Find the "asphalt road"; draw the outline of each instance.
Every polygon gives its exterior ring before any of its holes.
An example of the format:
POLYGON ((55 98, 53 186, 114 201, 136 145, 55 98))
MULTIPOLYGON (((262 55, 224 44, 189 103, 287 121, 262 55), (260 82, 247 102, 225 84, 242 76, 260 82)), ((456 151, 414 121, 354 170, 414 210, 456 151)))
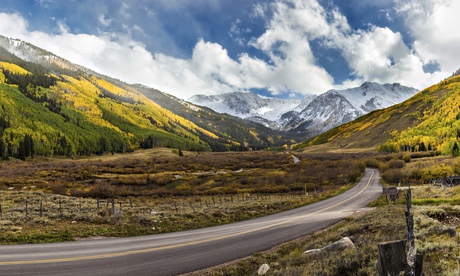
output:
POLYGON ((125 238, 112 238, 97 240, 69 242, 48 244, 6 245, 0 246, 0 275, 160 275, 175 275, 198 270, 241 258, 324 228, 358 211, 381 194, 380 176, 378 170, 366 169, 365 175, 356 186, 344 193, 320 202, 292 210, 260 218, 220 226, 173 233, 125 238))

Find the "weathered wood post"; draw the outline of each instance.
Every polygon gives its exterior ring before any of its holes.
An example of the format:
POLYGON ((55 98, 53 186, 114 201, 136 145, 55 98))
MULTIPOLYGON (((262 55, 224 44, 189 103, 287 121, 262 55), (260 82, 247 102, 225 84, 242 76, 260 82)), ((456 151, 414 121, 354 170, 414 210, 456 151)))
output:
POLYGON ((393 241, 380 243, 378 245, 378 262, 377 266, 380 275, 389 276, 387 275, 393 276, 400 275, 400 271, 406 271, 407 267, 406 254, 405 255, 406 241, 404 240, 397 241, 393 241))
POLYGON ((59 200, 59 209, 60 217, 61 219, 63 215, 62 212, 62 202, 60 198, 59 200))
POLYGON ((404 271, 406 276, 419 276, 423 275, 423 254, 417 252, 415 246, 414 224, 413 215, 411 212, 411 190, 409 186, 406 196, 407 211, 405 211, 407 230, 407 247, 404 240, 381 243, 378 244, 378 259, 377 268, 381 276, 387 276, 400 275, 400 271, 404 271), (406 252, 406 246, 407 248, 407 255, 406 252))
POLYGON ((415 245, 414 224, 413 215, 411 212, 411 190, 409 186, 406 196, 407 210, 405 213, 406 217, 406 221, 408 232, 408 245, 407 262, 409 267, 407 275, 412 275, 419 276, 423 274, 423 253, 417 252, 415 245))
POLYGON ((0 218, 2 218, 2 206, 0 203, 0 218))
POLYGON ((196 211, 191 202, 188 202, 194 213, 195 211, 196 213, 196 211))
POLYGON ((178 209, 177 204, 175 201, 174 205, 176 213, 177 214, 178 213, 178 209))
POLYGON ((26 200, 25 203, 25 213, 27 217, 28 215, 28 200, 26 200))
POLYGON ((113 198, 111 201, 112 209, 111 207, 112 211, 112 214, 115 214, 115 201, 113 198))
POLYGON ((43 207, 42 200, 40 200, 40 217, 42 217, 43 213, 43 207))

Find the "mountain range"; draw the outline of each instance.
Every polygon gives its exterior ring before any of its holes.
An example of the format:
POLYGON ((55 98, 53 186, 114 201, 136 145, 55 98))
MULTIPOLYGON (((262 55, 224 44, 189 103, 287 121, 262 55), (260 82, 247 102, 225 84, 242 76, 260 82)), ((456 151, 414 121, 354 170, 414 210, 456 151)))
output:
POLYGON ((396 84, 365 83, 359 87, 345 90, 332 90, 300 100, 284 100, 268 98, 246 93, 233 93, 208 98, 199 96, 193 98, 215 103, 214 107, 226 102, 227 113, 233 112, 231 107, 239 108, 241 118, 233 115, 219 113, 206 106, 179 99, 173 96, 139 84, 128 84, 71 63, 44 50, 22 41, 0 36, 0 155, 3 160, 13 156, 22 159, 36 155, 50 156, 59 155, 74 156, 120 152, 159 146, 197 151, 214 151, 258 149, 296 144, 298 149, 311 146, 348 149, 367 148, 391 152, 436 150, 444 154, 458 155, 460 134, 460 77, 457 72, 451 77, 410 97, 416 90, 396 84), (257 122, 277 124, 269 128, 257 122), (231 96, 235 99, 223 100, 223 96, 231 96))
POLYGON ((215 151, 256 149, 295 143, 291 138, 256 123, 231 116, 224 116, 207 108, 199 107, 154 89, 138 85, 128 84, 74 64, 51 53, 25 42, 0 36, 0 154, 3 159, 10 157, 24 158, 35 155, 63 155, 72 156, 130 151, 139 148, 159 146, 198 151, 215 151))
POLYGON ((349 122, 363 115, 375 110, 388 107, 406 100, 415 94, 418 90, 395 83, 382 85, 375 83, 367 82, 358 87, 342 90, 330 90, 322 94, 306 96, 303 100, 291 99, 283 99, 264 97, 251 93, 236 92, 210 96, 202 95, 195 95, 187 100, 195 104, 208 107, 219 113, 225 113, 251 120, 271 128, 285 132, 302 134, 306 137, 312 137, 339 125, 349 122))
POLYGON ((299 145, 300 148, 316 145, 316 150, 329 149, 335 149, 350 150, 367 148, 384 152, 421 152, 428 151, 435 152, 445 155, 460 156, 460 69, 450 77, 419 92, 408 100, 384 109, 380 109, 367 114, 355 120, 332 129, 309 140, 299 145))

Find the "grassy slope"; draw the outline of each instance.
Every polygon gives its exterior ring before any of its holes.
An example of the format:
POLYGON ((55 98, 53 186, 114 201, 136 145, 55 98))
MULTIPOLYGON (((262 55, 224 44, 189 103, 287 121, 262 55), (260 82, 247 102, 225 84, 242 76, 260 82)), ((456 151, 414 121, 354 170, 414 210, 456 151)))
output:
POLYGON ((163 146, 194 150, 216 150, 241 149, 245 147, 260 148, 283 145, 289 141, 272 130, 253 123, 209 111, 191 107, 178 99, 159 93, 151 93, 152 89, 131 85, 85 70, 68 69, 73 67, 58 58, 61 63, 40 65, 22 60, 3 49, 0 64, 0 82, 3 95, 2 102, 17 101, 13 105, 21 106, 24 99, 18 99, 21 93, 17 86, 6 84, 5 71, 18 75, 47 75, 56 78, 56 84, 48 88, 38 87, 31 93, 42 98, 28 103, 32 110, 45 107, 39 115, 34 118, 36 124, 32 126, 19 117, 17 109, 12 108, 4 112, 14 119, 14 135, 8 141, 17 147, 25 134, 32 135, 34 140, 43 144, 36 154, 71 154, 92 153, 100 151, 124 151, 138 148, 140 143, 149 136, 153 137, 155 146, 163 146), (65 136, 67 149, 59 148, 62 136, 65 136), (99 145, 102 140, 106 140, 106 149, 99 145), (5 94, 17 95, 12 98, 5 94), (51 109, 50 98, 54 101, 51 109), (36 123, 43 127, 37 127, 36 123), (49 127, 47 131, 42 130, 49 127))
POLYGON ((379 148, 398 152, 401 146, 417 147, 423 141, 426 146, 430 145, 446 154, 452 148, 452 141, 457 139, 457 131, 460 127, 457 122, 459 111, 459 85, 460 79, 458 75, 420 92, 410 99, 400 104, 384 109, 375 111, 356 120, 333 129, 300 145, 301 148, 306 146, 319 145, 327 143, 327 148, 345 149, 370 148, 375 150, 379 148))

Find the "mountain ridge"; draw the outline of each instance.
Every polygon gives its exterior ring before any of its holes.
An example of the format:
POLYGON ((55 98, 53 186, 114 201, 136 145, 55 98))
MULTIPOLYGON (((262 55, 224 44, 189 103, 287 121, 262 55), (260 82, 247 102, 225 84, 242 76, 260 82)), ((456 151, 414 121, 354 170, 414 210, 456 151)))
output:
POLYGON ((453 74, 453 76, 421 91, 402 103, 383 109, 376 110, 353 121, 332 129, 300 144, 298 148, 307 148, 312 146, 332 148, 343 150, 349 150, 361 148, 368 148, 384 152, 413 152, 436 151, 444 155, 459 156, 460 138, 460 76, 453 74))
POLYGON ((203 151, 246 150, 250 148, 263 148, 282 145, 290 141, 270 130, 258 125, 249 125, 243 120, 237 121, 219 116, 209 110, 205 112, 217 117, 216 121, 229 119, 232 123, 231 128, 218 124, 211 126, 200 122, 202 114, 198 113, 201 109, 174 98, 169 99, 184 108, 180 115, 165 108, 142 93, 140 86, 130 84, 99 74, 81 66, 73 64, 46 51, 25 42, 0 36, 0 89, 3 106, 0 112, 0 153, 2 158, 15 157, 23 158, 35 155, 65 155, 70 156, 122 152, 144 147, 163 146, 188 150, 203 151), (188 113, 193 113, 193 121, 184 117, 188 113), (30 147, 30 139, 33 144, 34 152, 24 149, 30 147), (21 54, 22 59, 13 53, 21 54))
POLYGON ((273 129, 280 130, 284 132, 302 134, 308 137, 312 137, 339 125, 353 120, 374 110, 384 108, 402 102, 415 94, 418 90, 395 83, 391 84, 379 84, 371 82, 365 82, 361 86, 342 90, 330 90, 318 95, 310 95, 301 100, 297 100, 270 98, 247 92, 235 92, 209 96, 203 95, 195 95, 187 100, 193 103, 211 108, 217 112, 230 114, 251 120, 262 124, 273 129), (276 111, 267 115, 267 110, 276 110, 276 111), (343 102, 334 107, 338 101, 343 102))

